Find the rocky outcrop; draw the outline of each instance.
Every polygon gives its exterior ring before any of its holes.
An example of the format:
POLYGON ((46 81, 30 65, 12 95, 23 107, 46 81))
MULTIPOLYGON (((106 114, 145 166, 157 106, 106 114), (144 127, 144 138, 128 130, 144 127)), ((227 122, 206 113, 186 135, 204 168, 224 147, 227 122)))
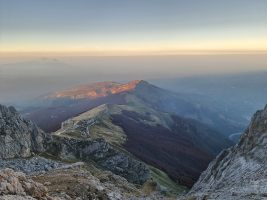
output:
POLYGON ((105 200, 160 200, 167 199, 157 192, 153 192, 150 194, 144 194, 142 190, 130 183, 125 179, 110 172, 96 169, 92 170, 94 174, 93 174, 84 168, 78 168, 74 166, 75 167, 57 169, 41 174, 29 177, 23 173, 14 171, 10 169, 5 169, 0 171, 0 200, 74 200, 72 199, 80 200, 94 199, 105 200))
POLYGON ((157 191, 144 191, 144 188, 136 187, 136 185, 129 183, 126 179, 116 175, 108 171, 96 169, 97 168, 92 169, 91 166, 87 166, 87 169, 90 168, 90 172, 84 168, 76 169, 65 169, 55 170, 36 176, 32 177, 33 180, 41 183, 47 187, 49 196, 58 198, 66 200, 92 200, 157 200, 164 200, 169 198, 163 196, 157 191))
POLYGON ((219 200, 226 199, 263 199, 267 198, 267 105, 264 110, 256 112, 248 128, 241 138, 238 144, 233 147, 222 152, 217 157, 209 166, 207 170, 201 175, 197 183, 193 187, 188 196, 188 199, 215 199, 219 200))
POLYGON ((22 172, 28 175, 38 174, 41 173, 64 167, 66 166, 66 164, 52 160, 37 156, 36 157, 28 158, 20 158, 4 160, 0 160, 0 169, 10 168, 11 169, 22 172))
POLYGON ((14 158, 19 157, 29 157, 34 153, 43 152, 45 149, 45 141, 49 137, 35 125, 31 121, 23 119, 19 113, 12 107, 7 108, 7 107, 0 105, 0 159, 14 158))
POLYGON ((1 171, 0 172, 0 195, 1 195, 0 199, 45 199, 51 199, 47 194, 47 188, 43 185, 32 180, 28 178, 26 178, 25 174, 24 174, 20 172, 14 172, 13 170, 9 169, 5 169, 1 171))
POLYGON ((73 138, 65 136, 61 136, 53 135, 53 141, 50 145, 48 151, 55 156, 57 156, 65 160, 81 160, 86 162, 90 162, 94 161, 99 167, 110 171, 127 179, 129 182, 137 184, 142 184, 150 178, 149 171, 146 165, 123 152, 119 150, 112 146, 103 139, 86 139, 73 138))
MULTIPOLYGON (((62 159, 69 160, 81 160, 86 162, 90 162, 94 161, 101 168, 108 170, 125 178, 132 183, 142 184, 149 179, 149 171, 146 165, 109 144, 103 139, 95 139, 74 138, 54 135, 51 137, 46 134, 30 121, 23 119, 17 111, 12 107, 8 108, 4 106, 0 106, 0 159, 21 158, 29 157, 36 153, 43 152, 47 150, 54 156, 58 156, 62 159)), ((29 173, 36 171, 46 171, 54 168, 59 164, 43 159, 39 158, 36 160, 32 159, 27 161, 28 160, 19 159, 7 161, 3 161, 0 167, 11 167, 17 170, 29 173)))
POLYGON ((67 200, 78 199, 93 199, 114 200, 127 199, 127 193, 130 194, 135 192, 138 193, 137 188, 133 185, 127 182, 125 179, 108 172, 102 171, 100 176, 93 175, 86 170, 82 169, 64 169, 58 170, 51 171, 47 173, 33 177, 34 180, 43 184, 47 186, 49 195, 53 197, 57 197, 61 199, 67 200))

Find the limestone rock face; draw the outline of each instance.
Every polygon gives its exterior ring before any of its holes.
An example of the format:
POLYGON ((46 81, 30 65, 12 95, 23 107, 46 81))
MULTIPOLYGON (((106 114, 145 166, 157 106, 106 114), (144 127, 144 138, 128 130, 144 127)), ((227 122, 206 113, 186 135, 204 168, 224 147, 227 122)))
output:
POLYGON ((38 156, 33 156, 35 157, 27 158, 19 158, 3 160, 0 160, 0 170, 7 168, 9 168, 15 171, 19 171, 25 173, 26 175, 30 175, 37 174, 56 169, 64 167, 66 167, 66 164, 54 160, 48 159, 38 156))
POLYGON ((31 156, 33 152, 43 152, 45 149, 45 140, 49 137, 35 125, 31 121, 23 119, 19 113, 12 107, 7 108, 7 107, 0 105, 0 158, 5 159, 19 157, 27 157, 31 156))
POLYGON ((41 184, 33 181, 33 180, 26 178, 25 174, 18 172, 14 172, 13 170, 9 169, 5 169, 1 171, 0 172, 0 194, 2 197, 0 199, 12 199, 12 195, 14 200, 15 199, 30 199, 34 198, 41 199, 41 198, 46 199, 47 195, 47 188, 41 184))
POLYGON ((108 143, 103 139, 97 139, 87 140, 75 138, 71 138, 60 136, 53 135, 53 138, 48 151, 55 156, 57 156, 65 160, 81 160, 86 162, 90 162, 94 161, 98 166, 106 170, 108 170, 127 179, 129 182, 137 184, 142 184, 150 178, 150 174, 147 166, 143 163, 137 160, 123 152, 118 150, 108 143))
POLYGON ((199 199, 205 198, 206 199, 263 199, 267 198, 267 105, 264 110, 259 111, 255 113, 249 126, 241 138, 238 144, 233 147, 222 152, 217 157, 202 174, 197 182, 189 193, 188 198, 199 199))
POLYGON ((115 200, 128 199, 127 196, 128 195, 135 192, 138 193, 138 189, 134 188, 136 187, 125 180, 125 179, 108 172, 102 171, 98 176, 92 175, 89 171, 82 169, 62 169, 48 172, 44 174, 33 177, 33 180, 42 183, 47 186, 49 195, 52 197, 55 197, 66 200, 79 199, 92 199, 115 200))

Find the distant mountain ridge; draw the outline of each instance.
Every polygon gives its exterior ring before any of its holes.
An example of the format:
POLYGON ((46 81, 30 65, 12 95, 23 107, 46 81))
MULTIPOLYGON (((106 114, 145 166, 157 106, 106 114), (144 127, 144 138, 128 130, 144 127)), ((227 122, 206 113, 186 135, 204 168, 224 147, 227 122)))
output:
POLYGON ((49 95, 44 98, 62 98, 81 99, 87 98, 89 99, 93 99, 103 97, 105 97, 109 95, 130 91, 136 88, 136 86, 142 82, 142 80, 135 80, 128 83, 123 84, 115 82, 101 82, 88 85, 83 85, 79 86, 66 90, 56 92, 49 95))
POLYGON ((191 94, 198 94, 200 95, 195 95, 194 100, 206 104, 210 109, 215 109, 234 121, 242 124, 240 130, 228 132, 228 136, 235 133, 243 132, 248 125, 255 111, 264 107, 267 101, 267 88, 265 87, 267 83, 267 70, 261 71, 232 73, 231 74, 203 75, 165 79, 151 80, 151 82, 159 87, 170 90, 174 92, 183 93, 186 95, 191 94))
POLYGON ((50 132, 59 129, 62 122, 70 118, 103 104, 118 104, 127 105, 130 98, 141 99, 142 103, 155 109, 163 112, 167 112, 184 117, 194 119, 206 124, 214 128, 225 135, 225 132, 234 133, 239 132, 244 125, 225 116, 220 110, 212 109, 201 101, 195 101, 195 96, 181 94, 162 89, 142 80, 136 80, 128 83, 104 82, 79 86, 65 90, 52 93, 43 97, 37 101, 32 103, 33 108, 29 108, 24 111, 24 116, 34 121, 44 130, 50 132))

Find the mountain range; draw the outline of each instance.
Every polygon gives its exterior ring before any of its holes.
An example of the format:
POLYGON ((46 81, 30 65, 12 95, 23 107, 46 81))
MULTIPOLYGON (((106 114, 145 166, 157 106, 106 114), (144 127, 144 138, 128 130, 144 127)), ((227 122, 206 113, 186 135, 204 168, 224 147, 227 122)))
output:
MULTIPOLYGON (((168 196, 164 196, 154 191, 166 191, 166 186, 181 192, 183 188, 177 189, 174 183, 165 176, 163 172, 137 160, 123 149, 118 142, 107 132, 106 141, 98 138, 97 134, 102 133, 100 128, 118 128, 108 122, 109 116, 121 112, 120 108, 103 105, 65 122, 60 130, 50 135, 43 132, 31 122, 22 118, 20 114, 12 107, 0 106, 1 134, 0 140, 2 149, 10 149, 6 151, 1 151, 0 172, 1 177, 0 188, 1 199, 47 199, 71 199, 79 197, 85 199, 156 199, 168 199, 168 196), (132 184, 131 182, 142 184, 142 189, 132 184), (84 128, 89 126, 84 123, 90 123, 90 130, 84 128), (74 163, 78 160, 83 160, 86 164, 80 162, 74 163), (1 170, 4 167, 13 168, 1 170), (43 157, 36 156, 37 153, 43 157), (122 176, 127 179, 118 178, 122 176), (22 172, 15 172, 11 169, 22 172), (92 122, 92 117, 96 120, 92 122), (104 122, 107 126, 102 126, 104 122), (103 122, 99 122, 101 118, 103 122), (107 169, 112 172, 105 171, 107 169)), ((266 185, 266 131, 267 107, 263 110, 256 112, 250 124, 238 144, 221 152, 210 164, 187 194, 177 196, 178 200, 204 199, 211 200, 218 200, 229 199, 236 200, 265 199, 267 194, 266 185)), ((117 129, 118 133, 117 137, 120 138, 123 133, 121 129, 117 129)), ((125 138, 121 137, 122 143, 125 138)))
POLYGON ((223 112, 218 108, 207 105, 204 100, 200 101, 199 99, 204 99, 204 96, 179 93, 175 93, 155 86, 145 81, 138 81, 138 80, 123 84, 114 82, 103 82, 87 85, 83 85, 65 90, 55 92, 41 97, 31 102, 31 105, 23 109, 24 117, 32 120, 45 131, 49 132, 54 131, 60 128, 62 122, 69 118, 89 110, 97 106, 104 104, 118 104, 122 105, 135 104, 143 104, 143 107, 148 106, 158 111, 171 113, 183 117, 197 120, 210 126, 225 135, 227 135, 242 131, 245 125, 242 121, 235 120, 225 112, 223 112))
POLYGON ((145 81, 139 81, 138 80, 123 84, 112 82, 104 82, 91 85, 85 85, 57 92, 41 97, 40 104, 40 108, 35 108, 24 114, 25 117, 32 120, 44 130, 48 132, 53 131, 60 132, 57 136, 63 133, 69 137, 77 137, 76 133, 82 130, 87 131, 89 126, 91 130, 88 137, 100 138, 108 141, 112 145, 119 146, 146 163, 164 171, 174 180, 187 187, 191 187, 201 173, 212 159, 215 156, 223 149, 232 145, 233 143, 220 133, 220 127, 224 127, 235 128, 232 122, 225 119, 220 114, 201 105, 186 101, 180 94, 173 93, 150 84, 145 81), (94 121, 92 125, 87 121, 94 121), (71 130, 65 128, 66 124, 71 130))
POLYGON ((24 119, 13 107, 0 106, 0 130, 1 134, 0 173, 1 177, 0 192, 4 199, 73 199, 77 198, 86 199, 166 199, 175 197, 188 200, 195 199, 234 199, 266 199, 266 125, 267 107, 263 110, 256 112, 249 126, 238 143, 233 146, 232 142, 227 139, 227 134, 222 134, 220 128, 224 123, 231 127, 231 121, 215 110, 210 110, 200 103, 196 104, 178 94, 159 88, 144 81, 134 81, 123 84, 112 82, 97 83, 93 85, 77 87, 43 96, 36 100, 33 107, 28 108, 24 116, 31 118, 38 124, 41 116, 46 120, 45 127, 49 127, 49 123, 55 124, 54 131, 44 132, 33 122, 28 119, 24 119), (14 171, 19 171, 26 174, 18 173, 14 171))
MULTIPOLYGON (((267 91, 265 86, 267 83, 267 75, 266 71, 256 71, 254 72, 249 72, 214 75, 203 75, 188 77, 179 77, 179 78, 151 80, 150 82, 162 88, 170 90, 174 92, 183 93, 187 96, 190 94, 195 94, 194 99, 195 102, 200 102, 205 105, 222 113, 229 119, 243 124, 243 128, 238 131, 230 133, 231 134, 240 135, 248 125, 254 112, 264 107, 267 101, 267 91)), ((236 141, 240 138, 238 137, 236 141)))

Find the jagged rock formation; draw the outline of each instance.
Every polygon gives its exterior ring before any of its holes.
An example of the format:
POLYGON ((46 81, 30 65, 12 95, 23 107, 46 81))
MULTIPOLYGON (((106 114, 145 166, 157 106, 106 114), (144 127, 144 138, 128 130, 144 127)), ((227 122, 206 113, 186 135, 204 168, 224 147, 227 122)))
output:
POLYGON ((65 167, 66 165, 64 163, 48 159, 38 156, 30 158, 18 158, 14 159, 0 160, 0 169, 2 169, 9 168, 14 170, 15 171, 20 171, 28 175, 37 174, 48 171, 53 170, 59 168, 65 167))
POLYGON ((211 163, 206 171, 202 174, 197 182, 189 193, 188 199, 209 199, 218 200, 229 199, 233 200, 244 199, 267 199, 267 105, 264 110, 259 111, 255 113, 249 126, 245 133, 242 136, 238 144, 231 148, 224 151, 211 163))
POLYGON ((39 152, 43 152, 45 149, 45 140, 49 137, 35 125, 31 121, 23 119, 19 113, 12 107, 7 108, 7 107, 0 105, 0 158, 3 159, 19 157, 27 157, 31 156, 34 152, 38 153, 39 152))
POLYGON ((53 200, 92 199, 114 200, 129 199, 132 195, 133 199, 139 199, 135 195, 141 196, 141 192, 133 185, 129 183, 124 179, 111 173, 103 171, 101 174, 94 176, 86 170, 79 168, 72 168, 68 169, 60 169, 38 175, 32 177, 28 177, 23 173, 14 171, 10 169, 5 169, 0 171, 0 200, 53 200))
POLYGON ((1 200, 8 199, 14 199, 12 200, 21 199, 51 199, 47 194, 47 189, 45 186, 30 179, 26 178, 25 174, 24 174, 20 172, 14 172, 14 171, 10 169, 7 169, 0 171, 0 193, 1 197, 0 198, 1 200))
POLYGON ((119 176, 117 176, 109 172, 102 171, 99 173, 93 175, 88 171, 84 169, 63 169, 53 171, 33 177, 33 181, 34 180, 43 184, 48 188, 48 193, 50 196, 59 198, 63 200, 82 199, 91 199, 116 200, 127 199, 132 195, 140 195, 140 191, 132 184, 131 184, 125 179, 119 176))
POLYGON ((66 136, 53 135, 53 141, 50 145, 48 152, 62 159, 69 160, 81 160, 87 162, 93 161, 100 167, 104 169, 112 171, 112 172, 125 178, 130 182, 137 184, 142 184, 150 178, 149 171, 146 165, 123 152, 124 151, 120 151, 113 147, 103 139, 84 139, 65 137, 66 136))

